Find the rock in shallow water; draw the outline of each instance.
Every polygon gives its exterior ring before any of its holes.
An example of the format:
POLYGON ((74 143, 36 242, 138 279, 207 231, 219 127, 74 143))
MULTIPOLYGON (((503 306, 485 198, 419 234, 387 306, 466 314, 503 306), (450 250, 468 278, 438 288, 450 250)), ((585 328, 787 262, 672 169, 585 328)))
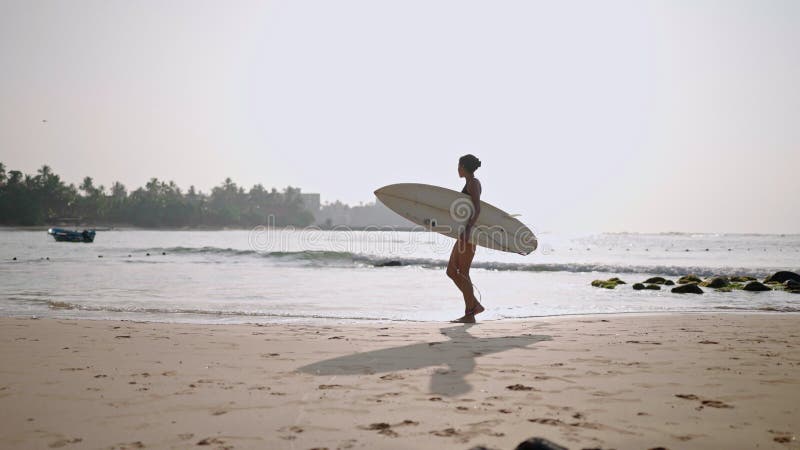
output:
POLYGON ((754 292, 767 291, 771 291, 772 289, 764 284, 761 283, 757 281, 753 281, 748 283, 743 287, 743 290, 748 291, 754 292))
POLYGON ((614 289, 617 285, 621 284, 625 284, 627 283, 616 277, 605 280, 595 280, 591 282, 591 286, 609 289, 614 289))
POLYGON ((643 283, 648 284, 665 284, 667 280, 665 278, 661 277, 651 277, 643 282, 643 283))
POLYGON ((645 285, 641 283, 636 283, 632 285, 632 288, 635 290, 641 290, 645 289, 645 285))
POLYGON ((734 276, 730 277, 730 282, 736 282, 743 283, 751 281, 756 281, 756 278, 747 276, 734 276))
POLYGON ((730 284, 726 277, 714 277, 706 280, 700 283, 700 286, 712 288, 717 289, 725 287, 730 284))
POLYGON ((789 280, 800 282, 800 274, 795 273, 790 271, 779 271, 767 277, 764 281, 764 283, 774 282, 783 283, 789 280))
POLYGON ((679 293, 683 294, 684 293, 703 294, 703 291, 697 284, 692 283, 686 284, 670 289, 672 293, 679 293))
POLYGON ((678 284, 699 283, 703 281, 700 278, 695 275, 691 274, 679 278, 678 283, 678 284))

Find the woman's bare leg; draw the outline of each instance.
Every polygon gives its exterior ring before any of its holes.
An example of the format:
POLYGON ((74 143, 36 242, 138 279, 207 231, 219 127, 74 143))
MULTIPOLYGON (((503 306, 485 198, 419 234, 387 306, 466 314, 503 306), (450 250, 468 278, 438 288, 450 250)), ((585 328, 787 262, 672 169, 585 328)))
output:
POLYGON ((465 289, 462 292, 464 297, 465 305, 467 310, 476 310, 474 313, 476 314, 484 310, 478 301, 474 294, 474 288, 469 273, 476 249, 476 245, 469 243, 464 243, 464 252, 459 254, 458 262, 459 274, 465 282, 464 285, 465 289))
POLYGON ((454 282, 462 293, 465 304, 465 315, 454 322, 474 323, 474 315, 484 311, 484 309, 475 297, 472 283, 469 275, 469 271, 475 252, 475 245, 459 240, 454 245, 450 260, 448 264, 447 274, 454 282))
POLYGON ((462 250, 458 240, 452 250, 446 273, 448 277, 452 280, 465 298, 465 305, 468 306, 466 290, 467 290, 467 284, 471 290, 472 286, 470 280, 464 277, 460 272, 460 254, 462 250))

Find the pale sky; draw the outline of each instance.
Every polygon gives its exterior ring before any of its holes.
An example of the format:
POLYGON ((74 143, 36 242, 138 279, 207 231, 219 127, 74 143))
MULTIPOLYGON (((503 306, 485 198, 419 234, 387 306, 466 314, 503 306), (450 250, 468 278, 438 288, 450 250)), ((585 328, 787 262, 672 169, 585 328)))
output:
POLYGON ((192 184, 207 192, 228 176, 248 188, 257 182, 269 187, 299 186, 306 192, 321 192, 323 201, 372 202, 375 188, 398 182, 419 182, 461 189, 456 170, 458 156, 472 152, 484 162, 476 174, 484 186, 484 200, 520 217, 536 231, 597 231, 800 232, 800 1, 710 1, 374 1, 74 1, 0 0, 0 160, 10 168, 32 173, 43 164, 77 185, 86 174, 108 187, 117 179, 132 190, 153 177, 174 181, 185 190, 192 184))

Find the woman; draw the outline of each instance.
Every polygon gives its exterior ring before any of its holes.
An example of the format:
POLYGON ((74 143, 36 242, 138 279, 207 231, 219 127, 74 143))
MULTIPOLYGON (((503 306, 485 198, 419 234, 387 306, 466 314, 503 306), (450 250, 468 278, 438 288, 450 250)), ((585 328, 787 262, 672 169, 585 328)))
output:
POLYGON ((468 153, 459 159, 458 172, 459 176, 467 180, 462 192, 470 196, 473 206, 471 214, 452 249, 446 273, 453 281, 462 293, 465 304, 465 315, 453 321, 461 323, 475 323, 475 315, 484 312, 484 308, 475 297, 472 283, 469 274, 469 270, 475 253, 476 245, 469 240, 471 231, 480 213, 480 203, 481 185, 478 179, 474 177, 474 173, 481 165, 480 159, 468 153))

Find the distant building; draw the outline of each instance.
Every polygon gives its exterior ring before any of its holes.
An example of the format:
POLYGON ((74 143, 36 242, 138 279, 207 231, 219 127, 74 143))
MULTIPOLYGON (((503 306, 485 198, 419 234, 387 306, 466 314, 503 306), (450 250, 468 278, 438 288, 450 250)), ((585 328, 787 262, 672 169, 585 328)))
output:
POLYGON ((376 199, 376 201, 356 206, 351 206, 337 201, 333 203, 326 203, 315 216, 319 225, 330 226, 372 227, 376 226, 383 227, 413 228, 415 225, 388 208, 376 199))
POLYGON ((318 216, 321 207, 320 194, 318 193, 301 193, 300 196, 303 203, 306 209, 312 213, 316 219, 318 216))

